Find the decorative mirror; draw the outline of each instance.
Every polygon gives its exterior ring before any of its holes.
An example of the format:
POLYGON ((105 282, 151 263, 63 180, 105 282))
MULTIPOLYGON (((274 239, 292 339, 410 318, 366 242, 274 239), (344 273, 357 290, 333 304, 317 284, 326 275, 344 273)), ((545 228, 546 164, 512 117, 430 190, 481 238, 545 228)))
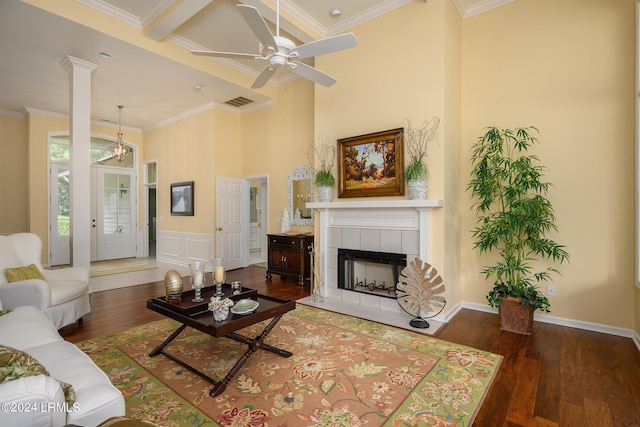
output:
POLYGON ((313 219, 313 209, 306 208, 306 203, 313 201, 314 194, 313 173, 305 166, 301 165, 296 168, 293 173, 288 176, 288 194, 289 210, 291 218, 291 224, 299 226, 311 226, 314 224, 313 219))

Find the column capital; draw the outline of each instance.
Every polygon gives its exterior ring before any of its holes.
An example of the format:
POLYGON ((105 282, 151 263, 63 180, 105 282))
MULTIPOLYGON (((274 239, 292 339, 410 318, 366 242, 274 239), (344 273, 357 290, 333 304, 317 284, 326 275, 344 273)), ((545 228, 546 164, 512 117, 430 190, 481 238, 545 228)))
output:
POLYGON ((99 67, 99 65, 74 57, 70 55, 66 55, 61 62, 61 64, 68 72, 76 67, 85 69, 89 71, 92 71, 99 67))

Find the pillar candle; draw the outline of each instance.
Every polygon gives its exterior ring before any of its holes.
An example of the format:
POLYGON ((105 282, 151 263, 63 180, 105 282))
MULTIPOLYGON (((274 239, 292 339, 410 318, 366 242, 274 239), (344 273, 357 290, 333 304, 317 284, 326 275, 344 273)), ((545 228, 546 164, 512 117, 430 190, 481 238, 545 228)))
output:
POLYGON ((194 274, 194 286, 202 286, 203 282, 203 272, 200 271, 196 271, 194 274))
POLYGON ((215 282, 220 283, 224 281, 224 267, 222 266, 216 266, 215 269, 214 274, 214 278, 215 282))

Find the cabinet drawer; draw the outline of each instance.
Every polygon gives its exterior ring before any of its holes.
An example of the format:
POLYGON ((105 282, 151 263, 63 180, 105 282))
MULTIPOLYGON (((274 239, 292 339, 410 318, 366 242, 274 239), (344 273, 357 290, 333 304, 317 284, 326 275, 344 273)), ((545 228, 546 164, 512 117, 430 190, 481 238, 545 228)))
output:
POLYGON ((270 236, 270 243, 272 244, 288 246, 296 246, 300 241, 301 240, 297 238, 293 238, 282 236, 270 236))

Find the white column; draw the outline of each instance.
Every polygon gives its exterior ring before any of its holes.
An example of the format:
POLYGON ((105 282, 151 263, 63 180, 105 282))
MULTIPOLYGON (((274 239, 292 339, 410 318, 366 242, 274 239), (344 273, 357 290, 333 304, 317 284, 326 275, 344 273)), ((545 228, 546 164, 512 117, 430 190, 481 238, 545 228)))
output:
POLYGON ((91 253, 91 245, 90 166, 91 72, 96 69, 98 65, 76 58, 67 55, 60 64, 69 72, 70 92, 69 101, 70 109, 70 167, 71 175, 70 192, 71 196, 70 205, 70 249, 71 265, 78 266, 90 267, 91 253))
POLYGON ((319 258, 318 258, 320 265, 319 271, 323 282, 321 290, 323 296, 328 298, 328 284, 327 286, 328 270, 327 254, 328 248, 328 209, 316 209, 316 215, 319 211, 319 237, 319 245, 318 242, 318 238, 315 239, 316 248, 319 252, 319 258))
POLYGON ((419 231, 420 235, 419 248, 419 255, 420 259, 424 262, 429 262, 430 229, 430 212, 431 208, 426 208, 420 207, 416 208, 419 213, 419 231))

